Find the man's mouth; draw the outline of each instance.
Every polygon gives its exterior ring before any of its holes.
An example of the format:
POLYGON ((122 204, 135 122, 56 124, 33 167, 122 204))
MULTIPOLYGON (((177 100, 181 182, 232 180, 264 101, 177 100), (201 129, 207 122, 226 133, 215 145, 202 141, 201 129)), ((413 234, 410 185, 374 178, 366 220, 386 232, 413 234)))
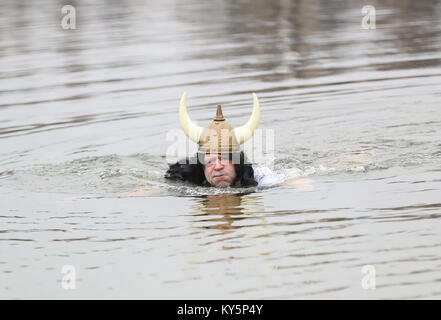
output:
POLYGON ((230 182, 226 179, 220 178, 222 179, 215 179, 215 178, 219 178, 219 176, 214 178, 213 183, 214 186, 221 187, 226 187, 230 186, 230 182))

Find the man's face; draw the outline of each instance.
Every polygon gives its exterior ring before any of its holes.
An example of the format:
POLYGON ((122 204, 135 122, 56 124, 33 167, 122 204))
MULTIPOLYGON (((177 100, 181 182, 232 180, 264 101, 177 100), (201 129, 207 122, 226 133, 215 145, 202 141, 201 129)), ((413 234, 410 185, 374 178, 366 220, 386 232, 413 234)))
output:
POLYGON ((231 186, 233 182, 236 177, 236 174, 234 165, 229 158, 229 155, 216 155, 218 154, 211 155, 207 154, 205 157, 204 173, 207 180, 212 186, 221 187, 226 187, 231 186))

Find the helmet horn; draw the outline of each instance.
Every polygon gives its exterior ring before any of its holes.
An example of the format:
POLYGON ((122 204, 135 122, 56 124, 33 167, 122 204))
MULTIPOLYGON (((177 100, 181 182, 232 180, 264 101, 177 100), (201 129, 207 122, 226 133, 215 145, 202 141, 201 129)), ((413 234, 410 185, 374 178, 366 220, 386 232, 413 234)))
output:
POLYGON ((251 137, 253 136, 255 130, 258 126, 260 118, 260 108, 258 99, 255 93, 253 93, 253 111, 247 123, 243 126, 234 129, 234 133, 236 138, 239 143, 239 144, 243 144, 245 142, 251 137))
POLYGON ((179 117, 181 126, 184 132, 190 139, 196 143, 198 143, 203 129, 203 127, 198 126, 193 123, 190 118, 187 112, 186 101, 186 92, 184 92, 181 98, 179 112, 179 117))

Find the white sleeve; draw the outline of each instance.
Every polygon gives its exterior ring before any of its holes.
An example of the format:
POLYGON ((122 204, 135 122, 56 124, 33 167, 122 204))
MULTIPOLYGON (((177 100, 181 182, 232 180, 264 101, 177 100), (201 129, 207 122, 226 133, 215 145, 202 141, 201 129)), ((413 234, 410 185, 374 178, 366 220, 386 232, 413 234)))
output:
POLYGON ((270 186, 280 184, 285 181, 284 180, 283 176, 280 175, 270 170, 269 168, 265 167, 261 167, 257 168, 254 168, 254 178, 257 182, 259 187, 260 186, 270 186))

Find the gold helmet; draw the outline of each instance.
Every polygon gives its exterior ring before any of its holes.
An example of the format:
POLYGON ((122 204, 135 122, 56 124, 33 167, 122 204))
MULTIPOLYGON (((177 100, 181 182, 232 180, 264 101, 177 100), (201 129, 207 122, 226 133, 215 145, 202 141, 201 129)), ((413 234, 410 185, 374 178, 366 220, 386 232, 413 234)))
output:
POLYGON ((181 99, 179 111, 179 116, 181 125, 184 132, 192 141, 196 142, 199 146, 198 152, 208 154, 217 154, 228 153, 230 154, 240 152, 240 145, 252 137, 256 128, 258 127, 260 116, 260 111, 259 102, 257 97, 253 92, 253 111, 247 123, 243 126, 233 129, 231 125, 227 122, 223 116, 221 106, 217 105, 217 113, 211 124, 204 128, 196 125, 193 123, 188 115, 186 105, 186 93, 184 92, 181 99))

